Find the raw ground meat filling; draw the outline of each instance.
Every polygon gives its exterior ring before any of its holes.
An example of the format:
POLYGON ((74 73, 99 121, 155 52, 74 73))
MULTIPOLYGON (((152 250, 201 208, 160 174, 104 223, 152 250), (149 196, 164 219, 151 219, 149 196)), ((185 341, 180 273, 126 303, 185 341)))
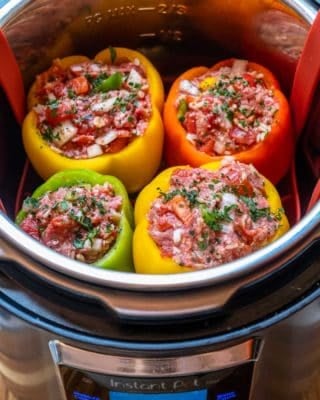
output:
POLYGON ((252 166, 233 161, 225 161, 220 169, 216 171, 210 171, 202 168, 176 169, 171 176, 169 191, 163 193, 159 187, 160 196, 153 202, 148 216, 149 226, 149 234, 161 250, 162 256, 171 257, 178 265, 201 269, 214 267, 246 255, 258 249, 268 242, 279 228, 280 210, 278 215, 272 213, 265 193, 263 179, 252 166))
POLYGON ((20 226, 27 233, 37 240, 54 250, 68 257, 88 263, 94 263, 105 255, 115 242, 119 229, 119 223, 121 218, 122 198, 114 195, 114 190, 110 184, 106 183, 102 185, 85 185, 73 187, 62 187, 55 191, 48 192, 39 199, 30 197, 25 200, 22 209, 28 214, 20 226))
POLYGON ((37 126, 44 140, 57 152, 70 158, 79 159, 93 158, 99 155, 118 152, 130 143, 135 137, 143 135, 151 115, 151 106, 148 82, 145 71, 139 60, 132 62, 124 62, 119 65, 110 65, 92 61, 85 62, 73 65, 66 70, 61 67, 57 59, 50 69, 37 77, 37 88, 36 96, 40 103, 33 108, 37 115, 37 126))
POLYGON ((186 137, 197 149, 213 156, 218 155, 230 155, 245 150, 259 142, 263 141, 270 131, 276 113, 280 107, 275 99, 272 90, 265 87, 264 80, 264 75, 255 71, 247 70, 247 62, 243 60, 236 60, 232 67, 223 67, 216 71, 210 71, 199 77, 189 80, 182 80, 180 84, 180 94, 177 99, 176 105, 179 119, 186 131, 186 137))

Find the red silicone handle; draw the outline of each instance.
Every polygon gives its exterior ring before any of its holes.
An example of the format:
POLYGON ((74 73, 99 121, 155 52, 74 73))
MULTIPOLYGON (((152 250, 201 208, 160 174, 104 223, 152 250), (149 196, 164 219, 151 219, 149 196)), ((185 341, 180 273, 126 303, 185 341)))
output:
POLYGON ((300 134, 307 120, 314 93, 320 78, 320 10, 317 14, 308 34, 303 50, 296 69, 291 93, 290 102, 292 113, 294 126, 297 136, 300 134))
POLYGON ((0 52, 1 56, 0 61, 0 84, 4 91, 6 95, 15 117, 19 124, 21 124, 24 118, 25 114, 25 94, 23 82, 21 73, 15 57, 12 51, 4 34, 0 31, 0 52))

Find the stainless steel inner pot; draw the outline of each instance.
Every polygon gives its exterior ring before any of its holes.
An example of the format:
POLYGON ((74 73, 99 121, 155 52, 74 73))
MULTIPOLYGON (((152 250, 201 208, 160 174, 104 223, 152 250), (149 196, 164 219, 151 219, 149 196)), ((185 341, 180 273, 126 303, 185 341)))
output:
MULTIPOLYGON (((299 58, 309 28, 317 11, 307 2, 300 0, 279 1, 275 0, 213 0, 138 0, 55 0, 13 0, 0 11, 0 24, 13 49, 21 69, 27 89, 36 74, 46 68, 53 58, 72 54, 94 55, 98 51, 110 45, 137 48, 152 60, 163 76, 165 85, 169 85, 174 77, 188 67, 202 64, 209 65, 226 56, 250 57, 270 67, 280 79, 284 89, 289 94, 295 67, 299 58)), ((11 218, 0 212, 0 262, 5 263, 15 262, 27 269, 36 269, 44 274, 57 273, 63 281, 63 276, 105 287, 135 291, 156 292, 182 290, 216 285, 216 293, 220 284, 226 285, 238 279, 257 279, 281 267, 308 250, 320 237, 320 201, 314 208, 281 239, 249 256, 213 269, 171 276, 140 275, 103 270, 68 259, 52 251, 33 240, 14 225, 11 218)), ((14 202, 14 194, 5 190, 0 196, 9 202, 14 202)), ((5 179, 18 181, 19 177, 5 170, 5 179)), ((3 154, 7 151, 4 144, 3 154)))

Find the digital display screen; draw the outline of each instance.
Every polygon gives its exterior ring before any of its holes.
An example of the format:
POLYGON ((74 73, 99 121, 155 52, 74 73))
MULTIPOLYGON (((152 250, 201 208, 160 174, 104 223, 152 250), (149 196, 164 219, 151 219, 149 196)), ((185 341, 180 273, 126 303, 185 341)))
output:
MULTIPOLYGON (((109 392, 109 399, 112 400, 207 400, 208 390, 200 390, 202 391, 184 392, 178 393, 156 394, 139 394, 133 393, 113 392, 109 392)), ((101 400, 101 398, 76 391, 73 394, 75 400, 101 400)), ((232 391, 225 393, 217 394, 216 400, 226 400, 237 399, 238 397, 236 392, 232 391)))
POLYGON ((130 393, 114 392, 110 392, 109 396, 110 400, 207 400, 207 390, 201 390, 199 391, 185 392, 177 393, 155 394, 142 394, 130 393))
POLYGON ((248 362, 243 365, 219 371, 215 371, 208 373, 195 376, 191 376, 159 378, 136 378, 111 376, 79 370, 64 366, 59 366, 67 400, 249 400, 253 369, 253 362, 248 362))

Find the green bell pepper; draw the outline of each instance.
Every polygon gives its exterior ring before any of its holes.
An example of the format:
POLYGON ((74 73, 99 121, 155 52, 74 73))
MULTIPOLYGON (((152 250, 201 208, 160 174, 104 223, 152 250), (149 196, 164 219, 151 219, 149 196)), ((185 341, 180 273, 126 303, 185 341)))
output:
POLYGON ((102 80, 96 87, 96 90, 99 92, 105 93, 111 90, 119 90, 121 87, 123 78, 121 73, 119 72, 115 72, 107 78, 102 80))
MULTIPOLYGON (((91 186, 98 185, 102 185, 107 181, 113 188, 116 196, 121 196, 122 202, 121 217, 119 223, 119 231, 113 245, 101 259, 93 263, 93 265, 104 268, 121 271, 134 271, 132 257, 132 244, 133 216, 132 207, 125 188, 121 181, 112 176, 102 175, 93 171, 85 170, 70 170, 59 172, 55 174, 33 192, 32 196, 26 200, 31 207, 36 205, 39 199, 44 196, 47 192, 53 192, 57 190, 61 187, 71 187, 79 185, 88 184, 91 186)), ((29 213, 22 208, 16 216, 16 223, 20 226, 29 213)), ((86 217, 79 223, 86 228, 90 228, 86 223, 86 217)))

